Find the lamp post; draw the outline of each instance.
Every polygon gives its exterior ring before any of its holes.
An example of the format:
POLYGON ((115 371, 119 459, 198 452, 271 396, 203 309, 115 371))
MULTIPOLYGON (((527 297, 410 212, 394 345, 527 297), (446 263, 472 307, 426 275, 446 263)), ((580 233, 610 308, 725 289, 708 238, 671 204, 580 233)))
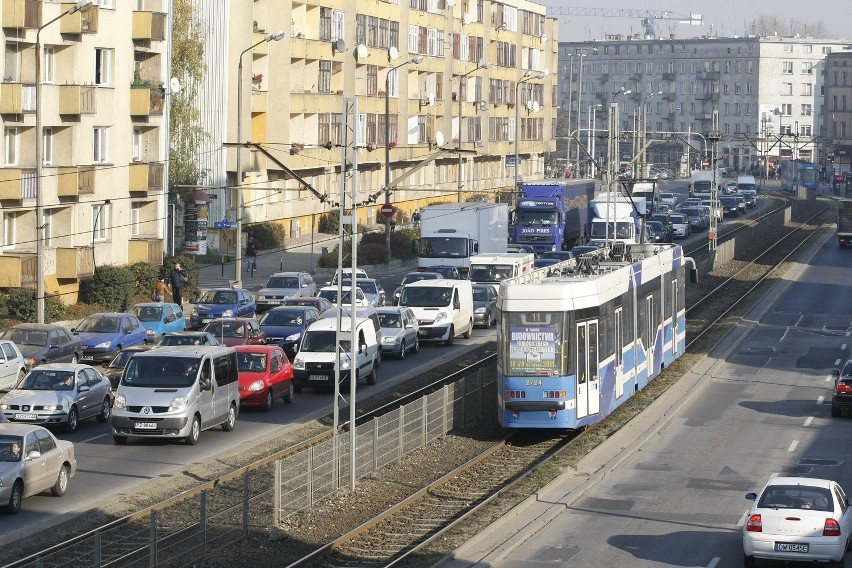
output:
MULTIPOLYGON (((243 146, 237 146, 236 163, 236 178, 235 189, 237 193, 236 206, 235 271, 234 288, 242 288, 241 270, 242 266, 242 244, 241 240, 243 208, 242 175, 241 150, 243 146)), ((255 43, 241 52, 239 56, 238 66, 237 89, 237 135, 238 143, 242 145, 242 100, 243 82, 242 78, 243 66, 243 56, 257 46, 272 41, 280 41, 284 36, 283 30, 279 30, 267 36, 262 40, 255 43)))
POLYGON ((592 113, 591 111, 590 130, 590 143, 589 141, 591 159, 590 168, 590 178, 595 178, 597 173, 595 157, 596 137, 596 112, 597 108, 602 108, 602 104, 591 105, 592 113))
MULTIPOLYGON (((639 110, 637 121, 638 138, 637 149, 641 150, 644 146, 647 133, 647 109, 648 101, 654 97, 662 94, 662 90, 648 95, 641 100, 641 106, 639 110)), ((646 177, 648 173, 645 156, 645 152, 643 149, 640 154, 642 154, 638 162, 640 169, 641 177, 646 177)))
MULTIPOLYGON (((583 58, 587 56, 587 52, 590 48, 580 48, 578 51, 579 62, 578 85, 578 106, 576 116, 576 123, 579 130, 581 122, 582 92, 583 58)), ((580 145, 578 142, 575 165, 575 172, 579 170, 580 156, 580 145)), ((598 48, 592 48, 592 52, 596 52, 598 48)))
POLYGON ((43 132, 41 106, 42 79, 41 74, 41 51, 40 34, 42 30, 60 19, 64 16, 87 11, 94 6, 93 0, 79 0, 76 4, 56 17, 39 27, 36 33, 35 52, 35 64, 36 86, 35 100, 36 128, 36 150, 35 154, 36 166, 35 192, 36 196, 35 224, 36 238, 36 310, 38 323, 45 323, 45 274, 43 243, 43 196, 42 191, 43 163, 43 132))
POLYGON ((459 83, 457 99, 458 99, 459 134, 458 145, 458 153, 457 198, 458 203, 462 201, 462 172, 463 156, 461 152, 462 136, 463 129, 462 128, 463 115, 462 102, 462 80, 480 69, 489 69, 490 63, 484 59, 480 59, 475 68, 463 74, 459 75, 459 83))
POLYGON ((534 72, 530 70, 526 70, 521 79, 516 82, 514 95, 515 107, 515 121, 514 144, 514 184, 512 194, 512 198, 513 210, 518 190, 519 180, 519 159, 518 146, 519 140, 522 130, 519 124, 519 106, 518 93, 520 85, 535 79, 539 79, 545 76, 545 72, 534 72))
POLYGON ((594 177, 591 175, 594 159, 594 135, 592 130, 593 118, 592 120, 593 108, 596 112, 596 108, 603 106, 599 104, 590 104, 587 110, 587 146, 590 156, 590 161, 589 168, 587 173, 588 177, 594 177))
MULTIPOLYGON (((570 136, 571 130, 572 97, 573 93, 573 55, 569 55, 570 60, 569 75, 568 102, 566 114, 567 118, 567 123, 566 130, 569 134, 567 141, 566 168, 570 170, 571 164, 571 144, 572 140, 570 136)), ((563 171, 563 176, 566 174, 563 171)))
POLYGON ((110 200, 107 199, 102 202, 98 208, 93 220, 92 239, 92 250, 93 270, 96 274, 96 264, 95 247, 96 233, 98 225, 99 218, 105 206, 110 204, 110 200))
MULTIPOLYGON (((390 112, 389 105, 390 80, 391 72, 410 63, 419 64, 425 59, 422 55, 418 55, 406 61, 390 68, 387 72, 385 82, 385 111, 384 115, 385 127, 385 204, 390 204, 390 185, 391 181, 390 166, 390 133, 389 116, 390 112)), ((391 239, 390 235, 391 223, 391 219, 389 216, 385 218, 386 227, 386 248, 388 263, 391 259, 391 239)))

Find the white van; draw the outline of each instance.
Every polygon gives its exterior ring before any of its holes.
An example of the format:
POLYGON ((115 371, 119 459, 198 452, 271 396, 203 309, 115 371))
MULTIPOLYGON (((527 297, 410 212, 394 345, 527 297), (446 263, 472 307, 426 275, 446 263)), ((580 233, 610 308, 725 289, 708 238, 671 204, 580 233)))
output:
POLYGON ((472 283, 479 284, 490 284, 498 291, 501 280, 524 274, 533 270, 535 258, 534 253, 508 253, 504 254, 482 254, 471 256, 469 278, 472 283))
POLYGON ((130 436, 182 439, 192 446, 198 442, 202 430, 221 425, 223 430, 230 431, 234 428, 239 409, 238 372, 236 351, 232 347, 218 346, 184 346, 180 347, 164 347, 134 354, 123 372, 113 404, 111 423, 115 444, 125 444, 130 436))
POLYGON ((737 191, 744 190, 754 190, 756 193, 759 189, 759 187, 754 176, 747 175, 743 175, 737 177, 737 191))
POLYGON ((472 284, 469 280, 423 280, 403 286, 399 305, 411 308, 419 322, 419 333, 420 341, 441 341, 448 345, 452 345, 455 336, 461 334, 466 338, 470 338, 473 327, 473 307, 472 284))
POLYGON ((351 360, 351 317, 341 317, 339 331, 336 316, 318 320, 309 326, 303 335, 298 352, 293 361, 295 392, 301 392, 302 387, 323 388, 334 388, 335 364, 340 364, 340 383, 349 383, 353 366, 355 370, 355 381, 365 378, 368 385, 376 384, 381 345, 377 341, 378 333, 371 318, 355 317, 357 349, 355 365, 351 360), (339 341, 340 355, 336 355, 336 350, 338 331, 340 335, 339 341))

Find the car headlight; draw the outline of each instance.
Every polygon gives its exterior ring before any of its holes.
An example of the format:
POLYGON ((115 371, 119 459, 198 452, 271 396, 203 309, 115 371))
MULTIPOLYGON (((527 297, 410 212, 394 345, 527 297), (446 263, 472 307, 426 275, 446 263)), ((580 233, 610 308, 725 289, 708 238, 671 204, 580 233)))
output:
POLYGON ((257 381, 252 382, 249 387, 248 390, 253 391, 261 391, 265 389, 264 381, 260 380, 255 380, 257 381))
POLYGON ((230 310, 226 310, 222 313, 221 317, 233 317, 233 310, 228 309, 230 310))
POLYGON ((290 335, 285 338, 285 341, 298 341, 300 338, 301 333, 296 333, 291 335, 290 335))
POLYGON ((56 404, 58 405, 45 405, 44 404, 43 409, 47 411, 61 411, 64 407, 60 404, 56 404))
POLYGON ((484 314, 486 310, 485 307, 479 307, 474 310, 474 313, 479 314, 484 314))
POLYGON ((4 403, 0 403, 0 410, 8 410, 8 405, 4 403))
POLYGON ((148 329, 146 332, 146 336, 150 337, 154 337, 155 335, 155 334, 154 330, 148 329))
POLYGON ((297 357, 293 359, 292 365, 294 369, 298 369, 303 370, 305 369, 305 364, 304 360, 299 357, 297 357))
POLYGON ((351 365, 351 360, 349 356, 347 355, 343 355, 340 359, 340 370, 346 370, 350 369, 351 365))
POLYGON ((94 348, 103 349, 111 347, 112 343, 111 341, 104 341, 94 346, 94 348))
POLYGON ((266 296, 262 295, 260 295, 256 298, 259 300, 265 300, 267 299, 266 296))
POLYGON ((176 397, 171 403, 168 410, 170 412, 174 412, 182 410, 187 407, 188 401, 187 397, 176 397))
POLYGON ((191 316, 198 316, 198 313, 196 309, 194 307, 190 313, 191 316))
POLYGON ((119 395, 115 397, 113 404, 113 408, 119 410, 124 410, 126 407, 126 399, 124 395, 119 395))
POLYGON ((446 319, 447 319, 447 314, 444 312, 439 312, 436 317, 434 321, 434 323, 438 323, 446 319))

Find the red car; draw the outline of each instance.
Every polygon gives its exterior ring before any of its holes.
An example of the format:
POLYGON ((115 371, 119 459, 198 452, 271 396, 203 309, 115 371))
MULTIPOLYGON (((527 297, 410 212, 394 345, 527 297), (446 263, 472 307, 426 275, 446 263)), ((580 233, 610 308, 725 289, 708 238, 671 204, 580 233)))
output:
POLYGON ((217 338, 219 342, 227 346, 234 347, 241 345, 262 345, 266 343, 266 334, 260 326, 257 320, 248 318, 222 318, 211 321, 201 330, 210 333, 217 338))
POLYGON ((239 390, 241 405, 261 407, 265 411, 271 410, 275 398, 283 398, 285 403, 291 403, 294 395, 293 367, 281 347, 274 345, 241 345, 236 347, 238 363, 239 390))

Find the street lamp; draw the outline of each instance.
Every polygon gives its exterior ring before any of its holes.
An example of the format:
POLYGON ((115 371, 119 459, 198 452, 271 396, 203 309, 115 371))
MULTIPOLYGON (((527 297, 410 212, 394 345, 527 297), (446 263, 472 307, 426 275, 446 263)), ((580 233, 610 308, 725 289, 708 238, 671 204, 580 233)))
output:
MULTIPOLYGON (((588 106, 587 113, 587 148, 589 149, 590 159, 589 173, 592 171, 594 160, 594 135, 592 131, 593 118, 592 120, 593 108, 596 112, 596 108, 601 107, 601 104, 593 104, 588 106)), ((593 175, 588 176, 593 178, 593 175)))
POLYGON ((236 158, 236 179, 235 188, 237 192, 236 216, 235 261, 235 271, 234 288, 242 288, 241 272, 242 262, 242 245, 241 241, 243 206, 242 177, 241 151, 242 147, 242 100, 243 82, 242 78, 243 62, 243 56, 257 46, 272 41, 280 41, 284 36, 283 30, 279 30, 247 48, 240 53, 238 65, 237 92, 237 136, 238 142, 236 158))
MULTIPOLYGON (((578 86, 578 104, 576 116, 576 122, 578 129, 580 128, 582 100, 582 85, 583 63, 583 58, 587 56, 588 48, 580 48, 578 51, 579 63, 578 86)), ((580 156, 580 145, 578 142, 577 146, 577 150, 575 166, 575 173, 579 170, 580 156)), ((598 48, 591 48, 592 52, 596 53, 598 48)))
POLYGON ((36 150, 35 154, 36 166, 35 190, 36 194, 35 228, 36 234, 36 310, 38 323, 45 323, 45 274, 43 243, 43 234, 44 226, 42 218, 43 210, 42 180, 43 174, 43 159, 42 155, 43 147, 43 132, 41 106, 40 107, 42 86, 41 67, 41 53, 40 34, 43 29, 57 21, 66 15, 87 11, 94 6, 93 0, 79 0, 76 4, 58 16, 39 27, 36 34, 35 51, 35 65, 36 85, 35 102, 36 124, 36 150))
POLYGON ((108 198, 102 202, 98 208, 93 221, 92 238, 92 248, 93 272, 96 273, 96 266, 95 247, 96 233, 98 225, 98 221, 101 214, 105 206, 110 204, 110 200, 108 198))
POLYGON ((647 101, 656 96, 660 95, 664 92, 662 90, 650 94, 640 99, 640 105, 635 117, 636 131, 634 138, 635 149, 634 150, 634 158, 637 151, 641 151, 641 156, 638 162, 640 177, 644 178, 647 174, 646 169, 645 151, 641 149, 644 147, 647 127, 647 101))
MULTIPOLYGON (((391 181, 390 166, 390 145, 389 104, 390 82, 391 72, 410 63, 419 64, 425 59, 421 54, 388 69, 385 82, 385 114, 384 118, 385 124, 385 204, 390 204, 390 185, 391 181)), ((388 263, 391 259, 391 239, 390 235, 391 223, 391 216, 385 218, 386 228, 386 247, 388 263)))
POLYGON ((512 193, 512 203, 514 205, 518 190, 519 180, 519 163, 518 144, 520 135, 522 131, 519 125, 519 107, 518 92, 520 85, 535 79, 540 79, 546 76, 546 72, 534 72, 530 70, 526 70, 521 79, 516 82, 514 95, 515 107, 515 121, 514 144, 514 185, 512 193))
POLYGON ((463 74, 459 75, 459 82, 457 98, 458 100, 458 118, 459 116, 458 126, 459 130, 458 135, 458 153, 457 198, 458 203, 462 201, 462 172, 463 156, 461 152, 462 136, 462 123, 463 119, 462 112, 462 80, 480 69, 486 69, 490 68, 490 63, 484 59, 480 59, 475 68, 463 74))
POLYGON ((591 159, 590 164, 590 178, 595 178, 596 176, 595 145, 596 147, 596 112, 597 108, 602 108, 602 104, 595 104, 590 106, 591 114, 589 124, 590 128, 589 141, 590 155, 591 159))

